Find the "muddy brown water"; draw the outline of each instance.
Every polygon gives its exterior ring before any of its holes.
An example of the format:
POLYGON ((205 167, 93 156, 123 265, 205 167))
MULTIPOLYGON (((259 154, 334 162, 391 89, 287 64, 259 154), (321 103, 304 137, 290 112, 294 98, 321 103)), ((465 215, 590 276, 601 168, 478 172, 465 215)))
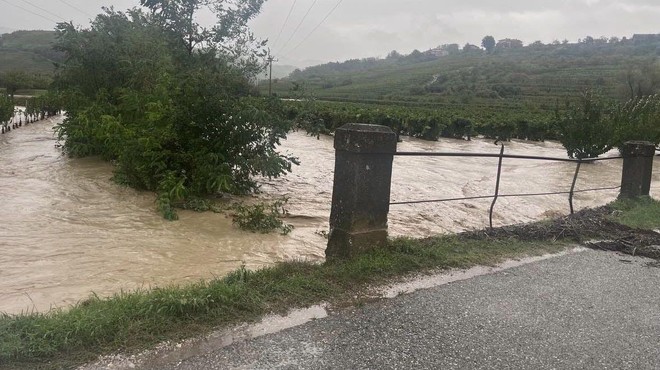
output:
MULTIPOLYGON (((263 193, 258 197, 268 199, 288 197, 289 222, 296 228, 289 236, 252 234, 235 229, 228 215, 180 211, 180 221, 168 222, 155 211, 154 194, 140 192, 112 183, 112 166, 96 158, 71 159, 62 155, 56 144, 52 129, 60 117, 22 127, 0 137, 0 312, 15 313, 47 310, 52 307, 66 307, 94 293, 105 297, 119 291, 190 282, 221 276, 243 265, 254 269, 285 260, 322 261, 326 240, 322 234, 327 232, 334 165, 334 154, 331 137, 314 138, 298 132, 291 134, 281 149, 300 158, 302 163, 284 178, 263 181, 263 193)), ((463 158, 395 158, 391 201, 417 200, 490 195, 494 189, 497 159, 463 158)), ((392 235, 422 236, 480 228, 487 226, 490 199, 447 203, 391 206, 390 229, 392 235)), ((571 164, 515 160, 504 160, 501 193, 542 192, 569 189, 575 167, 571 164)), ((568 213, 567 195, 530 198, 507 198, 498 200, 494 220, 496 225, 526 222, 568 213)), ((498 152, 498 147, 488 140, 427 142, 405 137, 398 147, 402 151, 437 151, 498 152)), ((621 160, 583 165, 577 189, 620 185, 621 160)), ((553 156, 566 156, 559 143, 507 142, 507 153, 553 156)), ((576 194, 576 208, 602 205, 616 198, 617 191, 576 194)), ((660 198, 660 172, 655 170, 652 194, 660 198)))

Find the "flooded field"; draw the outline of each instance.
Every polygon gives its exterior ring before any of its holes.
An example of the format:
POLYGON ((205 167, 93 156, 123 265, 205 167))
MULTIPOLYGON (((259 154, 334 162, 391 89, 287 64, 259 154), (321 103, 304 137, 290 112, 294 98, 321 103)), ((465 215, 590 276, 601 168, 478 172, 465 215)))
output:
MULTIPOLYGON (((112 166, 97 159, 71 159, 64 157, 56 146, 52 128, 60 117, 18 128, 0 137, 0 216, 0 311, 12 313, 61 307, 77 302, 95 292, 102 296, 125 290, 193 281, 222 275, 244 264, 249 268, 265 266, 278 261, 295 259, 318 261, 323 259, 326 240, 322 234, 327 232, 334 165, 334 153, 331 137, 315 138, 293 132, 281 150, 299 157, 302 164, 285 178, 263 181, 263 199, 288 198, 289 222, 297 228, 288 236, 253 234, 237 230, 227 215, 180 211, 180 221, 168 222, 155 211, 154 194, 138 192, 112 183, 112 166)), ((494 191, 497 159, 463 158, 395 158, 391 201, 402 201, 490 195, 494 191)), ((391 206, 390 229, 392 235, 422 236, 486 227, 490 200, 391 206)), ((568 191, 575 168, 574 164, 514 160, 504 160, 501 193, 568 191)), ((495 212, 495 225, 501 225, 532 221, 569 212, 567 196, 499 199, 495 212)), ((398 148, 403 151, 441 151, 498 152, 498 147, 486 140, 429 142, 405 138, 398 148)), ((621 160, 583 165, 577 189, 620 185, 621 160)), ((558 143, 507 142, 507 153, 555 156, 566 156, 558 143)), ((575 203, 578 209, 607 203, 616 197, 617 191, 576 194, 575 203)), ((660 161, 656 160, 652 194, 660 198, 660 161)))

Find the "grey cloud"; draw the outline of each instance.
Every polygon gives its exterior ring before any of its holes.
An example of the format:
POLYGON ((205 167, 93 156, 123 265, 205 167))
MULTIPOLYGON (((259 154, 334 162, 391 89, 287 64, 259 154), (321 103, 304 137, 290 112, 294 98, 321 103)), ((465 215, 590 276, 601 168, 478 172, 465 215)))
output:
MULTIPOLYGON (((659 33, 656 19, 660 19, 660 0, 510 0, 504 1, 482 0, 345 0, 333 15, 304 43, 300 43, 338 1, 336 0, 318 0, 307 19, 284 49, 283 46, 313 0, 298 0, 290 21, 279 40, 273 47, 280 55, 281 62, 303 65, 310 61, 332 61, 373 56, 383 56, 393 49, 403 52, 428 49, 443 43, 480 43, 482 36, 491 35, 497 38, 513 37, 528 42, 539 40, 546 42, 564 38, 574 41, 587 35, 598 36, 629 36, 635 33, 659 33), (301 46, 289 55, 284 55, 299 43, 301 46)), ((257 37, 274 41, 294 0, 268 0, 261 15, 251 23, 257 37)), ((52 29, 55 24, 32 15, 0 1, 0 27, 14 29, 52 29)), ((59 0, 30 0, 35 4, 78 24, 87 24, 89 17, 66 6, 59 0)), ((103 5, 123 9, 138 5, 140 0, 66 0, 88 13, 97 14, 103 5)), ((26 8, 31 8, 20 0, 6 0, 26 8)))

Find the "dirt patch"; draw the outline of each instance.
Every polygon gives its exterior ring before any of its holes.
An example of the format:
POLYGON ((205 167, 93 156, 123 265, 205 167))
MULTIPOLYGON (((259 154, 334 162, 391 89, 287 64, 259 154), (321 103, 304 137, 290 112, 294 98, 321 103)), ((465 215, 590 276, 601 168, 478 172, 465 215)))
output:
POLYGON ((500 239, 513 238, 524 241, 561 240, 570 240, 583 244, 588 248, 612 251, 616 251, 635 256, 641 256, 660 260, 660 234, 650 230, 632 228, 613 221, 613 217, 617 211, 608 206, 591 209, 586 209, 569 216, 562 217, 552 220, 530 224, 516 225, 470 232, 459 234, 459 238, 483 240, 481 239, 500 239))

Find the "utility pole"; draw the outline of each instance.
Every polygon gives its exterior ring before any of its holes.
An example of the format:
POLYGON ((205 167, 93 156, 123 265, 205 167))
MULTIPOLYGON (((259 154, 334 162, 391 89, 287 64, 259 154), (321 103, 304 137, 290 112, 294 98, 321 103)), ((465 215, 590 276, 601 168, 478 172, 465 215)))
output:
POLYGON ((272 70, 273 62, 274 62, 278 61, 270 54, 270 49, 269 51, 267 60, 269 64, 269 96, 272 96, 272 70))

